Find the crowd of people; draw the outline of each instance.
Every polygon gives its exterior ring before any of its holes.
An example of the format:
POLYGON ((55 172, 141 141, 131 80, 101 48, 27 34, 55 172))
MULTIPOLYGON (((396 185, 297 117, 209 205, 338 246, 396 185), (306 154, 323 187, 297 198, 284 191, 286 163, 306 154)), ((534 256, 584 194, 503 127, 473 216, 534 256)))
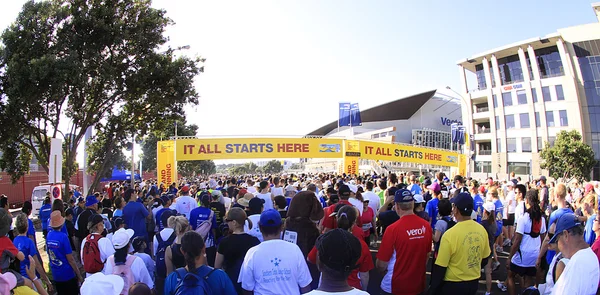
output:
POLYGON ((378 294, 476 294, 482 277, 485 282, 486 294, 507 292, 511 294, 597 294, 600 277, 600 217, 598 213, 598 183, 550 183, 544 176, 525 182, 513 175, 501 181, 490 178, 480 181, 456 175, 451 180, 442 171, 433 175, 346 175, 326 174, 222 176, 182 180, 169 186, 148 179, 135 184, 111 183, 104 192, 85 197, 75 193, 64 199, 52 199, 48 194, 39 212, 44 247, 38 250, 31 202, 25 202, 18 216, 11 215, 6 197, 0 198, 0 294, 167 294, 367 294, 372 270, 382 273, 378 294), (501 267, 500 255, 506 255, 506 277, 493 283, 491 274, 501 267))

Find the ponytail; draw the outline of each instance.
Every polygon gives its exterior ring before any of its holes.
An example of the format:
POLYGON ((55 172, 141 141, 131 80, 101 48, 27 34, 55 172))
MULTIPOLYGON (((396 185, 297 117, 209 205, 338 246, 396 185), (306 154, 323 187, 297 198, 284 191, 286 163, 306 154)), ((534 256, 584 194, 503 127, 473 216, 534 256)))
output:
POLYGON ((540 203, 538 195, 538 190, 536 189, 530 189, 526 194, 526 199, 530 206, 530 208, 525 210, 528 214, 529 212, 530 219, 533 221, 539 221, 542 217, 542 211, 540 207, 540 203))
POLYGON ((196 263, 195 265, 196 258, 201 256, 204 250, 205 246, 204 240, 201 235, 194 231, 187 231, 183 236, 181 240, 181 248, 183 252, 186 265, 188 272, 195 272, 196 268, 196 263))
POLYGON ((357 215, 356 208, 350 205, 346 205, 342 204, 343 205, 339 207, 339 209, 337 213, 337 227, 345 230, 349 230, 355 222, 358 214, 357 215))
POLYGON ((248 229, 252 229, 253 228, 253 224, 251 220, 247 217, 246 220, 247 223, 248 221, 248 229))

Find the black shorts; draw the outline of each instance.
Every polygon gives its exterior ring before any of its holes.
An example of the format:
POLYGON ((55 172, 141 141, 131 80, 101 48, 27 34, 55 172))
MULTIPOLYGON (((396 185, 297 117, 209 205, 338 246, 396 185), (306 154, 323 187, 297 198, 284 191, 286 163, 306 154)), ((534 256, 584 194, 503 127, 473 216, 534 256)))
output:
POLYGON ((507 219, 503 219, 503 226, 514 226, 515 213, 509 213, 507 219))
POLYGON ((510 271, 522 277, 527 276, 531 277, 535 277, 536 275, 536 268, 534 267, 523 267, 516 265, 515 264, 511 262, 510 267, 510 271))

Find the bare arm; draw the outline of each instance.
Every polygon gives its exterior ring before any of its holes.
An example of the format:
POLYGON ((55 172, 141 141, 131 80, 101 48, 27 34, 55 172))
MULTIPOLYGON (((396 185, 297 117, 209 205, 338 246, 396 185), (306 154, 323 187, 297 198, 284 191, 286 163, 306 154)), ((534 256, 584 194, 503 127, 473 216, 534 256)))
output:
POLYGON ((382 261, 378 259, 376 261, 376 267, 379 272, 383 274, 385 274, 387 272, 387 268, 389 263, 389 261, 382 261))
POLYGON ((172 255, 171 248, 172 247, 168 246, 165 251, 165 263, 167 272, 167 276, 173 272, 174 270, 173 271, 172 255))
POLYGON ((72 254, 67 254, 66 257, 69 263, 69 264, 72 268, 78 279, 79 283, 83 283, 83 279, 81 274, 75 262, 74 258, 72 254))
POLYGON ((301 288, 300 290, 301 294, 303 294, 307 293, 311 291, 311 287, 310 284, 306 286, 301 288))
POLYGON ((30 255, 30 266, 33 259, 35 262, 35 268, 40 275, 41 277, 44 281, 49 287, 49 288, 52 286, 50 281, 48 277, 38 256, 37 255, 32 259, 30 255))
POLYGON ((442 234, 440 231, 436 230, 434 232, 433 241, 436 243, 440 241, 442 234))
POLYGON ((510 263, 513 257, 520 247, 523 235, 520 233, 516 232, 514 237, 514 241, 512 246, 510 252, 509 256, 507 260, 507 269, 510 265, 510 263))
POLYGON ((562 261, 558 261, 557 264, 555 273, 556 279, 557 280, 558 280, 564 270, 566 266, 562 261))
POLYGON ((360 272, 360 278, 362 289, 363 291, 367 291, 368 286, 369 282, 369 272, 360 272))
POLYGON ((224 260, 224 255, 219 253, 216 254, 216 255, 214 267, 216 269, 222 269, 222 265, 224 260))
POLYGON ((30 264, 29 266, 26 266, 26 271, 27 275, 31 278, 34 278, 32 282, 33 284, 41 295, 48 295, 48 294, 45 289, 41 282, 36 276, 35 270, 38 270, 41 274, 43 273, 45 278, 46 278, 48 288, 48 291, 52 292, 52 286, 48 280, 47 279, 48 279, 44 272, 42 267, 40 267, 39 261, 36 256, 35 260, 32 256, 29 256, 30 264), (42 271, 39 270, 42 269, 42 271))

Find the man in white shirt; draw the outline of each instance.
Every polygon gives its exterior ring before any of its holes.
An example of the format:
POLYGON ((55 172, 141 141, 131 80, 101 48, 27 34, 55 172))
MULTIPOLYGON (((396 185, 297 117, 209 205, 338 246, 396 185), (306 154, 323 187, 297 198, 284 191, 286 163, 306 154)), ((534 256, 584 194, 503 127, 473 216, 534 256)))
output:
POLYGON ((259 185, 259 190, 260 190, 258 194, 256 194, 256 197, 261 199, 264 200, 264 210, 273 209, 274 209, 273 200, 271 193, 269 193, 269 183, 266 181, 261 181, 259 185))
POLYGON ((566 213, 561 216, 556 223, 556 231, 549 243, 556 243, 564 258, 570 259, 570 260, 560 277, 556 282, 551 294, 556 295, 562 294, 579 295, 596 294, 600 278, 600 269, 597 257, 585 241, 583 236, 584 228, 577 216, 571 213, 566 213))
POLYGON ((515 187, 517 182, 516 179, 514 181, 510 180, 507 184, 508 191, 505 200, 506 204, 504 206, 504 210, 503 215, 505 219, 503 222, 503 226, 506 227, 507 231, 505 235, 505 239, 503 245, 503 246, 507 246, 511 245, 511 242, 513 238, 515 219, 516 197, 516 189, 515 187))
POLYGON ((190 211, 198 207, 198 205, 195 199, 190 196, 189 195, 189 190, 190 190, 188 185, 186 185, 181 188, 181 193, 180 197, 176 199, 175 206, 175 210, 180 214, 185 214, 187 219, 189 220, 190 218, 190 211))
POLYGON ((372 208, 374 213, 377 214, 381 206, 379 196, 373 192, 374 184, 373 182, 369 181, 366 184, 366 191, 362 194, 363 198, 365 201, 369 200, 369 207, 371 207, 372 208))
POLYGON ((257 295, 274 295, 285 294, 298 295, 310 291, 310 284, 312 280, 306 261, 299 247, 295 244, 282 240, 281 235, 282 219, 278 211, 273 209, 265 210, 261 215, 258 225, 263 236, 264 242, 248 250, 243 262, 238 280, 242 285, 243 289, 257 295))
MULTIPOLYGON (((102 237, 102 233, 104 230, 104 220, 102 216, 98 214, 90 216, 88 224, 88 229, 90 233, 87 237, 83 239, 81 246, 82 251, 81 260, 82 265, 84 265, 84 269, 86 269, 84 260, 85 256, 83 254, 88 238, 93 239, 97 239, 98 248, 100 252, 100 259, 104 264, 103 271, 106 267, 106 262, 108 258, 115 253, 115 250, 112 243, 108 238, 102 237)), ((93 273, 86 272, 86 277, 90 277, 93 273)), ((93 258, 90 255, 89 258, 93 258)))

